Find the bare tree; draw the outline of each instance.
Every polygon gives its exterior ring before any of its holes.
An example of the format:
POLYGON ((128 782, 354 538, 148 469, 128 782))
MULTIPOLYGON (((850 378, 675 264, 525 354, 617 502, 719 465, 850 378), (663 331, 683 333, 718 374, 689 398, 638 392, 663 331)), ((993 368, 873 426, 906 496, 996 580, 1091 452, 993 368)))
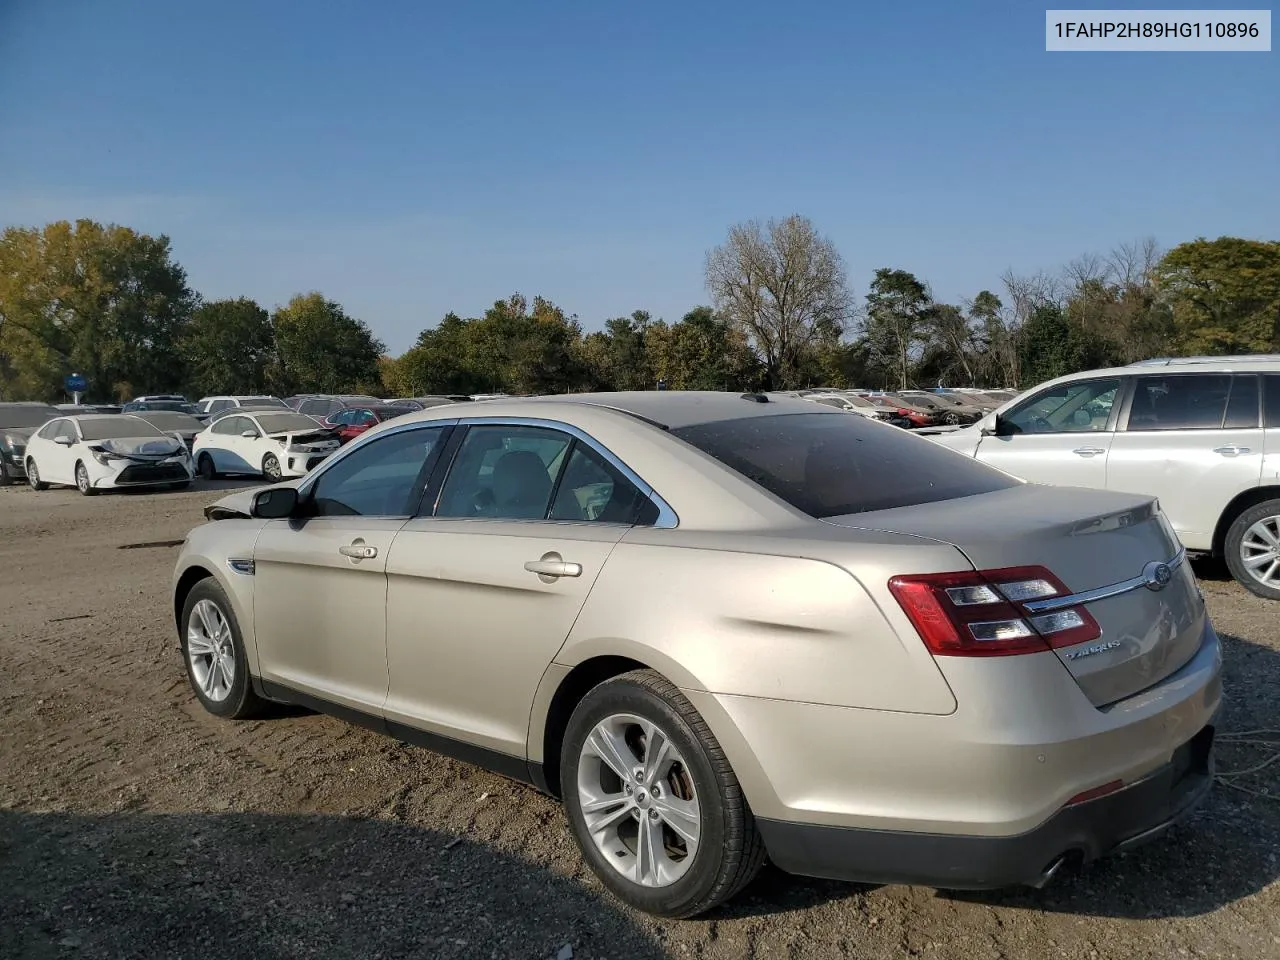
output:
POLYGON ((1086 253, 1069 262, 1063 270, 1064 282, 1072 289, 1079 289, 1093 283, 1106 283, 1110 278, 1110 264, 1097 254, 1086 253))
POLYGON ((1112 250, 1108 257, 1109 268, 1114 281, 1122 287, 1149 287, 1156 267, 1163 255, 1163 251, 1154 237, 1147 237, 1137 241, 1121 243, 1112 250))
POLYGON ((1012 325, 1015 329, 1020 329, 1037 307, 1047 304, 1060 304, 1062 300, 1061 282, 1044 272, 1020 276, 1009 269, 1000 277, 1008 295, 1013 314, 1012 325))
POLYGON ((819 235, 811 221, 796 214, 781 220, 749 221, 732 227, 724 244, 708 252, 705 267, 706 284, 721 315, 742 330, 764 363, 769 386, 789 386, 797 383, 803 358, 821 343, 838 338, 850 316, 852 306, 844 263, 831 240, 819 235))

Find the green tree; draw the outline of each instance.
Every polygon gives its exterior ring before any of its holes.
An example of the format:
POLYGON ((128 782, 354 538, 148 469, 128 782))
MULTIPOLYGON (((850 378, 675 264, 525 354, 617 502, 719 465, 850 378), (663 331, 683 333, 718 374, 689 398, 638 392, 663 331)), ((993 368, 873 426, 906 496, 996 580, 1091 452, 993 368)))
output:
POLYGON ((743 333, 706 306, 700 306, 686 313, 682 319, 669 327, 664 324, 650 326, 647 342, 652 380, 664 379, 670 389, 713 390, 753 390, 759 388, 764 371, 761 363, 751 349, 743 333))
POLYGON ((766 383, 770 387, 802 385, 815 353, 825 345, 837 343, 850 316, 852 304, 843 261, 831 240, 820 235, 811 221, 797 214, 781 220, 751 221, 733 226, 724 244, 709 251, 705 264, 706 283, 719 313, 742 332, 763 363, 766 383))
POLYGON ((1061 307, 1055 304, 1043 304, 1034 310, 1022 329, 1020 366, 1023 374, 1023 385, 1028 386, 1071 373, 1105 365, 1106 344, 1100 339, 1072 325, 1061 307))
POLYGON ((325 393, 363 392, 380 389, 379 360, 386 347, 373 335, 365 323, 346 314, 340 305, 317 292, 294 296, 287 305, 277 308, 272 318, 276 357, 269 374, 271 384, 278 393, 310 392, 325 393))
POLYGON ((1230 354, 1280 351, 1280 242, 1221 237, 1213 241, 1202 238, 1176 246, 1165 255, 1156 268, 1156 287, 1171 311, 1178 350, 1189 353, 1230 354))
POLYGON ((197 394, 223 393, 240 394, 257 394, 267 389, 267 372, 274 356, 274 336, 270 315, 252 299, 240 298, 208 302, 196 308, 180 345, 189 388, 197 394))
POLYGON ((900 269, 880 268, 876 272, 866 299, 867 304, 864 325, 864 336, 872 353, 892 374, 896 388, 907 388, 910 382, 913 365, 919 358, 925 331, 933 305, 928 289, 911 273, 900 269))
POLYGON ((88 378, 88 399, 123 399, 135 393, 181 388, 183 377, 179 343, 195 302, 182 267, 172 260, 169 238, 143 235, 129 228, 80 219, 74 225, 63 220, 40 228, 7 227, 0 237, 0 367, 5 395, 57 401, 63 396, 62 379, 74 371, 88 378))

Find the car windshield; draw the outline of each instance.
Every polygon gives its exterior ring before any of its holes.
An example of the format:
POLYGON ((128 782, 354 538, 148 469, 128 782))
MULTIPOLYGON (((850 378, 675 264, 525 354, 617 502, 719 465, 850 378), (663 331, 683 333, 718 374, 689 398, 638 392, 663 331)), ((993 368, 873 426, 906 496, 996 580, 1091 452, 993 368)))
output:
POLYGON ((185 412, 192 406, 184 401, 170 400, 149 400, 132 402, 125 405, 124 412, 164 411, 185 412))
POLYGON ((99 419, 79 421, 82 438, 87 441, 118 439, 149 438, 166 436, 162 431, 150 423, 137 417, 126 415, 121 415, 99 419))
POLYGON ((864 418, 817 413, 748 417, 677 428, 670 431, 808 515, 819 518, 909 506, 976 495, 1016 486, 1018 482, 1001 472, 926 440, 864 418))
POLYGON ((267 413, 254 416, 265 434, 271 434, 288 432, 317 430, 317 422, 309 416, 293 413, 267 413))
POLYGON ((200 431, 205 426, 200 421, 193 417, 184 413, 165 411, 150 411, 137 414, 139 418, 151 423, 164 431, 181 431, 185 430, 200 431))
POLYGON ((241 407, 260 406, 264 406, 288 408, 288 405, 283 401, 277 398, 265 396, 243 397, 240 402, 241 407))
POLYGON ((59 416, 59 411, 55 408, 35 405, 31 406, 8 406, 0 405, 0 429, 7 428, 30 428, 39 427, 52 418, 59 416))

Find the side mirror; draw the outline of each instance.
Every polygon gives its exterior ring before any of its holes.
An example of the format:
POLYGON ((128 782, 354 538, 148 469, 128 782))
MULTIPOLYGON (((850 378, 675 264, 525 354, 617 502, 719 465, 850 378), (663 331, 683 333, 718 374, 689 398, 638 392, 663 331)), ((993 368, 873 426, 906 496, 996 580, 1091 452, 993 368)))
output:
POLYGON ((297 489, 291 487, 278 487, 262 490, 254 495, 250 514, 255 518, 268 519, 286 519, 293 515, 299 502, 297 489))
POLYGON ((60 435, 54 438, 54 442, 57 444, 68 447, 74 444, 74 438, 60 435))
POLYGON ((252 430, 246 430, 241 433, 241 436, 246 439, 256 439, 259 435, 256 431, 252 430))
POLYGON ((1000 435, 1000 419, 995 412, 991 412, 982 418, 979 422, 979 429, 982 436, 996 436, 1000 435))

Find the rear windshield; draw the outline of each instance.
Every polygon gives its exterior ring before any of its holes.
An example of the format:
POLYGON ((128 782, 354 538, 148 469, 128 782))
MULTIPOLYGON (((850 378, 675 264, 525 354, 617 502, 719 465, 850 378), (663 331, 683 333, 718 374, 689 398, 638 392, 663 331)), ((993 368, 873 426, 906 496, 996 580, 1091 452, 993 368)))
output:
POLYGON ((146 438, 160 436, 165 436, 158 428, 140 418, 128 415, 121 415, 108 418, 80 421, 80 428, 83 439, 87 441, 97 440, 146 438))
POLYGON ((39 427, 49 420, 60 415, 60 411, 52 407, 30 406, 10 406, 0 405, 0 428, 8 427, 15 428, 28 428, 39 427))
POLYGON ((818 518, 901 507, 971 496, 1017 486, 1017 481, 981 463, 906 432, 859 417, 816 413, 749 417, 676 428, 671 433, 712 456, 801 511, 818 518))
POLYGON ((271 413, 253 414, 262 430, 268 434, 298 431, 313 431, 318 429, 316 420, 300 414, 286 413, 277 414, 271 413))

